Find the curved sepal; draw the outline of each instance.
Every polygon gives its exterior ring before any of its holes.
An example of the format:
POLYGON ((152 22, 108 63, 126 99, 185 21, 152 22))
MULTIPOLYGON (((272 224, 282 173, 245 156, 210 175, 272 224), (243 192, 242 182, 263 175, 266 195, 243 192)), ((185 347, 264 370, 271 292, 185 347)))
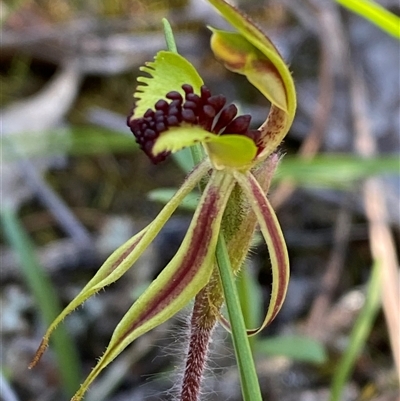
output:
POLYGON ((244 75, 271 103, 288 112, 288 107, 285 83, 281 75, 272 61, 256 47, 247 40, 239 33, 228 32, 212 28, 210 28, 212 32, 211 43, 211 47, 216 57, 224 63, 225 67, 234 72, 244 75))
POLYGON ((187 233, 177 253, 172 260, 132 306, 122 319, 116 328, 106 351, 71 401, 79 401, 82 397, 91 383, 105 367, 115 359, 130 343, 143 334, 164 322, 180 310, 206 285, 211 276, 214 265, 215 250, 222 217, 227 202, 235 182, 233 176, 218 171, 214 171, 200 201, 187 233))
POLYGON ((269 324, 275 318, 282 306, 286 295, 290 275, 288 254, 285 241, 278 221, 274 211, 258 182, 251 173, 246 173, 234 172, 235 179, 238 183, 247 197, 252 208, 255 214, 262 233, 267 245, 270 257, 272 272, 272 290, 270 302, 266 316, 260 328, 247 331, 250 336, 256 334, 269 324))
POLYGON ((228 69, 246 76, 251 83, 261 91, 272 104, 269 117, 260 129, 263 135, 258 145, 264 149, 257 158, 263 158, 269 155, 280 143, 289 130, 294 118, 296 107, 296 95, 293 81, 290 71, 276 48, 264 33, 247 17, 234 7, 222 0, 208 0, 239 33, 233 33, 212 29, 213 33, 211 41, 211 47, 216 57, 221 60, 228 69))
MULTIPOLYGON (((233 271, 236 276, 239 272, 248 253, 251 247, 257 222, 256 216, 251 207, 247 195, 246 197, 238 184, 234 189, 232 193, 225 212, 225 217, 223 221, 223 229, 226 242, 233 271)), ((264 193, 268 192, 271 181, 279 161, 279 156, 275 153, 250 170, 261 187, 264 193)))
POLYGON ((136 79, 139 83, 136 89, 134 96, 137 100, 135 109, 131 119, 142 117, 149 108, 153 109, 156 102, 160 99, 164 98, 167 93, 171 91, 178 91, 183 95, 185 94, 181 86, 184 84, 190 84, 193 88, 195 93, 199 94, 203 82, 193 65, 179 54, 167 51, 161 51, 156 54, 154 62, 145 63, 147 64, 139 69, 142 71, 148 73, 151 77, 145 77, 141 76, 136 79))
POLYGON ((94 276, 81 291, 57 317, 52 323, 45 334, 34 358, 29 368, 33 367, 37 364, 47 347, 51 335, 58 325, 69 314, 89 298, 100 290, 119 279, 137 260, 149 245, 182 201, 194 188, 201 179, 207 172, 209 168, 209 163, 203 162, 194 169, 187 177, 185 182, 152 222, 148 226, 125 243, 110 255, 94 276))

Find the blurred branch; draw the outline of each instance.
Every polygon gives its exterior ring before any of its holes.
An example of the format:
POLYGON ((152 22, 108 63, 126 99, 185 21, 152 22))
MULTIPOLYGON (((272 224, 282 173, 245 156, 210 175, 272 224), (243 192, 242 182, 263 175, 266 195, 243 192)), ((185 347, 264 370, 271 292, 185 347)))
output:
MULTIPOLYGON (((315 112, 311 129, 299 149, 298 153, 299 157, 310 160, 318 153, 323 141, 324 133, 327 128, 331 114, 334 92, 334 71, 335 59, 338 58, 337 51, 339 47, 333 48, 332 43, 332 38, 340 36, 340 23, 334 7, 323 6, 316 4, 308 4, 308 8, 312 11, 308 15, 303 17, 303 12, 297 9, 304 9, 304 4, 286 1, 286 4, 298 15, 302 16, 301 18, 304 24, 309 25, 307 21, 312 15, 314 18, 313 24, 315 24, 315 17, 318 22, 317 32, 316 33, 320 39, 320 51, 319 74, 318 80, 319 84, 319 93, 318 98, 315 103, 315 112)), ((284 182, 276 188, 271 197, 271 201, 275 208, 281 207, 289 198, 297 187, 291 182, 284 182)))
MULTIPOLYGON (((88 266, 88 256, 93 263, 88 267, 101 264, 117 246, 130 238, 139 229, 128 216, 121 217, 110 215, 105 216, 93 210, 83 210, 80 215, 81 219, 85 221, 88 225, 94 225, 97 233, 93 239, 93 246, 90 250, 82 248, 81 244, 70 238, 66 238, 52 241, 48 244, 42 247, 37 247, 36 252, 40 265, 46 273, 51 276, 58 274, 63 270, 82 269, 83 266, 88 266)), ((2 266, 1 279, 4 282, 12 280, 19 280, 22 272, 16 268, 18 262, 14 253, 5 246, 0 248, 2 266)), ((29 227, 25 218, 24 227, 29 227)))
POLYGON ((5 401, 19 401, 18 397, 17 396, 12 388, 4 376, 3 372, 0 369, 0 385, 2 400, 5 401))
POLYGON ((82 224, 75 216, 61 198, 52 190, 38 173, 32 163, 19 152, 13 145, 11 141, 4 138, 10 152, 15 153, 19 159, 18 163, 22 173, 25 177, 26 184, 38 198, 42 204, 48 208, 68 235, 79 245, 79 247, 87 249, 91 247, 92 241, 90 234, 82 224))
POLYGON ((351 229, 351 213, 349 209, 349 201, 350 195, 347 195, 336 220, 334 235, 334 242, 326 267, 324 274, 320 283, 321 290, 313 302, 306 325, 306 331, 309 336, 319 339, 323 339, 328 333, 329 328, 321 324, 330 309, 330 305, 340 280, 345 263, 346 253, 349 241, 351 229))
MULTIPOLYGON (((38 59, 57 64, 65 60, 73 59, 78 61, 81 72, 87 74, 110 75, 124 72, 144 63, 153 54, 165 47, 165 39, 161 29, 161 18, 165 16, 165 12, 147 14, 141 17, 119 18, 110 19, 77 17, 67 22, 43 26, 38 24, 17 30, 7 29, 2 29, 2 50, 3 54, 23 51, 38 59)), ((184 32, 177 33, 176 40, 181 52, 200 56, 203 48, 199 45, 198 36, 195 29, 189 30, 185 28, 184 32)), ((174 13, 172 23, 183 26, 188 20, 195 25, 204 24, 195 13, 189 17, 187 12, 174 13)))
POLYGON ((94 383, 90 391, 87 395, 87 401, 104 401, 109 400, 111 395, 115 392, 115 390, 127 376, 134 365, 150 351, 161 337, 169 328, 171 321, 167 321, 162 327, 158 327, 132 344, 132 346, 115 361, 99 379, 98 381, 94 383))
POLYGON ((112 130, 127 136, 132 137, 131 131, 127 130, 126 120, 126 116, 118 113, 113 112, 104 108, 98 107, 91 107, 87 109, 86 117, 87 121, 95 125, 112 130))
MULTIPOLYGON (((387 325, 396 369, 400 380, 400 315, 399 310, 400 306, 399 265, 397 260, 395 243, 388 222, 385 190, 379 178, 369 178, 364 182, 363 194, 366 213, 369 225, 370 245, 372 256, 380 265, 382 303, 387 325)), ((377 152, 375 140, 372 135, 367 103, 368 99, 365 82, 360 69, 354 64, 350 74, 350 83, 353 119, 355 134, 355 147, 357 152, 364 157, 373 157, 377 152)))

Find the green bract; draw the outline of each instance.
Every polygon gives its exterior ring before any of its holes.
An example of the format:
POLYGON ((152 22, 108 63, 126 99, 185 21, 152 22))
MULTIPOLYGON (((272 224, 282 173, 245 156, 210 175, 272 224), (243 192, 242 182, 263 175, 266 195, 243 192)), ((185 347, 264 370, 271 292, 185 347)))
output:
POLYGON ((225 111, 215 106, 219 113, 213 123, 213 107, 207 107, 221 101, 218 96, 208 105, 211 94, 203 86, 203 81, 193 66, 180 55, 166 51, 159 52, 153 61, 140 69, 150 76, 138 78, 139 84, 134 95, 137 100, 134 111, 128 122, 133 132, 140 132, 141 147, 151 156, 156 157, 200 143, 204 146, 207 156, 186 178, 182 186, 152 222, 113 253, 79 294, 56 319, 48 330, 31 366, 35 365, 46 348, 51 334, 61 321, 88 298, 118 279, 136 262, 183 200, 204 178, 208 180, 185 237, 178 251, 171 261, 131 307, 116 328, 107 349, 72 400, 79 401, 97 375, 135 339, 168 319, 181 309, 206 286, 208 290, 206 313, 210 314, 210 319, 218 319, 229 328, 229 323, 219 313, 224 300, 215 259, 215 251, 219 233, 224 232, 234 274, 238 272, 249 249, 254 228, 259 225, 269 250, 273 277, 271 300, 265 320, 259 329, 249 330, 249 334, 255 334, 273 320, 283 304, 289 279, 289 264, 286 246, 278 221, 265 193, 279 158, 273 153, 288 131, 294 117, 296 102, 294 87, 290 72, 273 44, 250 20, 233 7, 221 0, 208 0, 239 32, 233 33, 212 29, 211 46, 216 56, 230 69, 243 75, 271 101, 270 113, 264 124, 257 130, 248 129, 249 116, 242 116, 232 122, 232 118, 220 117, 225 111), (181 105, 183 96, 195 100, 190 112, 181 105), (225 118, 227 122, 221 129, 215 127, 225 118))

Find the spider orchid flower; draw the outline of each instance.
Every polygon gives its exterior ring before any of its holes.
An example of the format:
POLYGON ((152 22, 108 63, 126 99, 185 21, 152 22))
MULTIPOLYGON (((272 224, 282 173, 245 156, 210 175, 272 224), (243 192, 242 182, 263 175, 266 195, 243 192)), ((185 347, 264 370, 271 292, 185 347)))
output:
POLYGON ((222 232, 226 238, 233 269, 237 273, 249 249, 254 229, 258 223, 269 249, 273 280, 271 299, 265 320, 259 329, 248 331, 253 335, 275 318, 284 300, 289 278, 289 266, 286 246, 278 221, 265 194, 265 188, 278 159, 275 151, 289 130, 294 117, 296 102, 293 80, 285 63, 274 45, 249 19, 223 0, 208 0, 238 32, 226 32, 212 28, 211 47, 216 57, 230 70, 244 75, 271 103, 269 114, 264 124, 258 129, 250 129, 250 115, 236 116, 237 108, 233 104, 227 105, 223 95, 212 95, 193 66, 179 54, 168 51, 160 51, 153 60, 140 69, 150 77, 139 77, 135 97, 137 101, 127 122, 140 146, 153 162, 158 163, 170 154, 186 147, 202 144, 207 156, 187 176, 182 186, 151 223, 115 251, 78 295, 53 322, 44 337, 31 366, 36 364, 47 347, 51 333, 64 318, 87 299, 118 279, 136 262, 186 196, 201 182, 207 181, 184 240, 174 257, 126 313, 116 328, 105 352, 71 401, 80 401, 88 387, 104 368, 114 360, 132 341, 170 318, 185 306, 206 287, 210 288, 208 309, 218 314, 223 301, 223 295, 217 275, 215 252, 218 235, 222 232))

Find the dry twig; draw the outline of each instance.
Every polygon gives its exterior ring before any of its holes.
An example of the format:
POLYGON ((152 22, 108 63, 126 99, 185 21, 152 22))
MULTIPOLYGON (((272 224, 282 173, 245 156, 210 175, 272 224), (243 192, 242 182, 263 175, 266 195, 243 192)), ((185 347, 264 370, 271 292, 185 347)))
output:
MULTIPOLYGON (((395 365, 400 379, 400 316, 399 312, 400 304, 399 272, 394 240, 388 222, 385 191, 379 178, 368 178, 364 184, 363 193, 365 209, 369 225, 370 246, 373 259, 379 262, 381 267, 382 299, 383 309, 387 324, 395 365)), ((360 70, 352 67, 350 77, 350 83, 353 117, 355 133, 355 149, 362 157, 372 157, 376 155, 377 147, 371 131, 371 124, 368 117, 368 96, 364 79, 360 70)))
MULTIPOLYGON (((314 118, 312 124, 311 130, 299 148, 298 154, 302 158, 310 160, 317 154, 322 144, 325 130, 327 129, 332 108, 334 91, 334 70, 333 72, 334 59, 338 59, 337 50, 333 49, 332 44, 332 38, 340 37, 340 25, 332 7, 320 6, 317 4, 310 4, 309 7, 318 22, 317 34, 320 38, 320 48, 321 52, 319 68, 319 94, 316 103, 314 118)), ((279 208, 288 200, 297 187, 292 183, 287 181, 282 183, 276 188, 271 197, 271 201, 275 208, 279 208)), ((299 4, 290 2, 287 4, 296 9, 301 6, 299 4)), ((336 48, 341 48, 337 45, 336 48)))

